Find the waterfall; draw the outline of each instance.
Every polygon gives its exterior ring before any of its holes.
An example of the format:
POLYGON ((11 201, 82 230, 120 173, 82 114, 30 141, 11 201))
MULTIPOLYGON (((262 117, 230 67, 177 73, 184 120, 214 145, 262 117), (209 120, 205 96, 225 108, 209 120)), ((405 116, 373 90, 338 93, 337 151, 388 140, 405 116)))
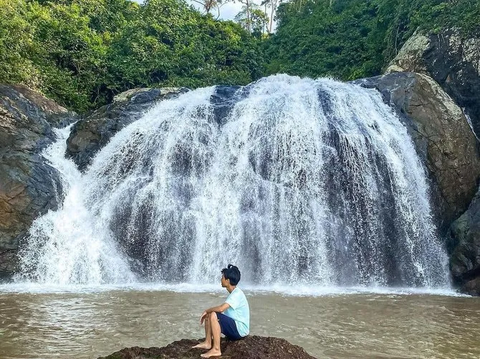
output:
POLYGON ((61 208, 36 220, 31 229, 28 244, 22 253, 22 279, 59 283, 120 283, 137 280, 157 282, 217 283, 221 269, 231 262, 241 267, 243 282, 263 285, 374 286, 448 287, 447 255, 437 239, 429 202, 429 192, 425 171, 405 127, 376 91, 327 79, 313 80, 277 75, 224 94, 219 87, 199 89, 159 103, 138 120, 117 133, 97 155, 85 174, 80 174, 60 150, 49 149, 52 166, 66 168, 64 179, 67 194, 61 208))
POLYGON ((20 251, 21 271, 17 276, 17 281, 27 279, 44 283, 64 285, 73 284, 129 283, 136 279, 116 244, 107 224, 93 212, 89 210, 86 191, 91 185, 88 176, 83 177, 72 161, 65 158, 66 144, 72 125, 65 128, 60 130, 56 128, 57 141, 45 151, 44 156, 54 168, 58 170, 61 176, 63 190, 67 193, 61 206, 57 212, 50 211, 45 215, 35 220, 30 229, 26 247, 20 251))

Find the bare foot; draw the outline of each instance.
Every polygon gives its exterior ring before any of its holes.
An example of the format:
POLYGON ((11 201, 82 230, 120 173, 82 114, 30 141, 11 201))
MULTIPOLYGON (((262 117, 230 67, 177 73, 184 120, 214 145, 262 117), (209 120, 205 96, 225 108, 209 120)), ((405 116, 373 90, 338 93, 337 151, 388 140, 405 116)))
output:
POLYGON ((207 352, 203 354, 201 354, 201 357, 204 358, 217 357, 221 356, 221 352, 220 350, 212 349, 207 352))
POLYGON ((211 349, 211 344, 205 343, 207 342, 204 342, 200 343, 192 347, 193 348, 204 349, 208 350, 211 349))

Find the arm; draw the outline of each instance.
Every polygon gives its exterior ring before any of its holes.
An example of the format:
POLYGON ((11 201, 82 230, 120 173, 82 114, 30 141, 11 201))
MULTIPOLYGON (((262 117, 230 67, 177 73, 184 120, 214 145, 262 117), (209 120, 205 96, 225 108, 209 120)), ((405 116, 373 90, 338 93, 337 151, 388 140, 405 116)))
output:
POLYGON ((216 306, 205 310, 205 313, 218 312, 223 312, 229 308, 231 306, 227 303, 223 303, 222 305, 216 306))
POLYGON ((222 305, 216 306, 205 310, 202 314, 200 320, 200 324, 202 324, 208 314, 212 312, 222 312, 228 309, 231 306, 227 303, 223 303, 222 305))

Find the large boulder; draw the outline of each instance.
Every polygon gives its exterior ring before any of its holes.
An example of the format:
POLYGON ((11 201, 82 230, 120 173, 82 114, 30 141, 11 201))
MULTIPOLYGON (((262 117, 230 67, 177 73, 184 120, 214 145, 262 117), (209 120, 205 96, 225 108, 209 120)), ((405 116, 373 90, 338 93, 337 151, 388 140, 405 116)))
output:
POLYGON ((477 140, 470 128, 467 118, 459 107, 445 91, 432 79, 426 75, 414 73, 392 73, 386 75, 359 81, 362 86, 377 88, 384 96, 384 100, 395 108, 409 131, 415 143, 417 151, 424 160, 431 183, 433 207, 442 233, 446 233, 451 223, 467 209, 476 192, 480 175, 480 158, 477 145, 477 140))
POLYGON ((22 86, 12 86, 0 85, 0 278, 9 278, 17 268, 17 254, 20 241, 25 235, 34 219, 52 209, 56 209, 58 204, 57 200, 61 195, 59 176, 56 170, 51 167, 41 155, 41 151, 56 138, 51 126, 60 126, 66 123, 75 116, 65 109, 40 94, 22 86))
MULTIPOLYGON (((221 344, 222 356, 220 358, 231 359, 316 359, 304 351, 301 347, 294 345, 283 339, 272 337, 249 336, 245 338, 237 341, 229 341, 222 339, 221 344)), ((198 344, 198 341, 186 339, 174 342, 165 347, 159 348, 154 347, 150 348, 143 348, 137 347, 127 348, 102 358, 105 359, 151 359, 155 358, 162 359, 198 359, 205 350, 193 349, 192 346, 198 344)))
POLYGON ((480 38, 472 36, 466 37, 461 33, 460 29, 448 29, 435 34, 424 34, 417 32, 406 42, 396 57, 387 68, 387 73, 401 71, 422 73, 430 76, 451 96, 460 107, 465 108, 465 112, 470 116, 473 127, 478 137, 480 137, 480 38))
POLYGON ((159 88, 155 89, 145 88, 139 88, 126 91, 116 96, 111 104, 102 107, 75 124, 67 141, 67 156, 73 159, 80 170, 84 171, 97 152, 106 145, 113 136, 127 125, 137 120, 152 106, 158 101, 175 97, 182 93, 189 91, 185 88, 159 88))

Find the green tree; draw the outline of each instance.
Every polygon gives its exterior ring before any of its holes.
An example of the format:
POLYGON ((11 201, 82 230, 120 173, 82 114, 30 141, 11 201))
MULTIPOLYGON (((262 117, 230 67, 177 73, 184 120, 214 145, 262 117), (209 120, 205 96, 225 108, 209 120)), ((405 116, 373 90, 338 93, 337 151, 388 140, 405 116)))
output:
POLYGON ((383 63, 383 58, 377 54, 382 53, 382 44, 377 41, 379 35, 377 29, 377 7, 373 0, 338 0, 334 2, 327 0, 297 0, 292 2, 281 4, 277 12, 277 32, 269 38, 265 45, 265 51, 268 59, 267 69, 268 73, 284 72, 296 75, 313 77, 324 76, 331 76, 346 80, 353 79, 362 76, 369 76, 379 73, 383 63))
POLYGON ((90 18, 84 14, 83 10, 78 3, 67 4, 55 3, 48 3, 43 6, 33 1, 30 8, 31 23, 35 28, 35 39, 36 47, 31 57, 39 69, 42 82, 42 90, 67 107, 83 111, 91 107, 91 103, 98 100, 92 97, 99 80, 105 74, 105 56, 107 48, 103 36, 90 27, 90 18))
POLYGON ((267 28, 269 21, 269 19, 265 12, 260 9, 258 5, 253 6, 250 2, 250 5, 244 5, 239 13, 235 17, 235 21, 243 28, 247 31, 251 32, 254 36, 259 37, 263 34, 267 32, 267 28))
POLYGON ((141 5, 128 0, 63 0, 51 1, 0 0, 0 81, 10 83, 25 83, 42 91, 65 106, 82 112, 108 102, 117 93, 137 86, 182 86, 195 87, 211 85, 218 83, 233 84, 245 84, 260 77, 263 62, 260 47, 260 41, 231 21, 217 21, 209 14, 203 15, 181 0, 150 0, 141 5))
POLYGON ((33 50, 34 45, 34 29, 28 18, 28 7, 25 1, 21 0, 0 0, 0 83, 23 83, 35 88, 39 87, 38 72, 34 63, 30 60, 30 55, 33 50))
POLYGON ((408 38, 417 30, 429 32, 437 32, 444 28, 453 27, 460 28, 465 36, 479 31, 480 5, 479 0, 337 0, 294 0, 288 3, 281 4, 277 12, 277 32, 264 43, 264 48, 267 58, 267 73, 285 72, 296 75, 316 77, 321 76, 331 76, 347 80, 379 74, 398 52, 408 38))
POLYGON ((174 0, 152 0, 145 3, 136 21, 130 23, 113 42, 109 50, 108 61, 109 65, 107 87, 113 93, 137 86, 165 86, 169 85, 195 87, 211 85, 218 83, 245 84, 259 77, 262 59, 258 40, 253 38, 239 26, 231 22, 217 21, 210 15, 202 15, 185 4, 174 0))

